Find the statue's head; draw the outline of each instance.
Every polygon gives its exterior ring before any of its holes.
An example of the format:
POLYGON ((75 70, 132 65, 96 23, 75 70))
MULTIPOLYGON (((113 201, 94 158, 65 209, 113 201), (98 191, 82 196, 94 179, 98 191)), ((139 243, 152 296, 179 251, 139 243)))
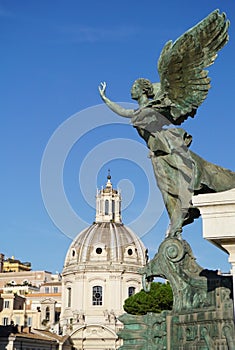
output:
POLYGON ((154 92, 152 82, 151 84, 150 80, 144 78, 140 78, 134 81, 131 91, 131 95, 132 99, 138 100, 138 98, 144 94, 149 98, 153 98, 154 96, 154 92))

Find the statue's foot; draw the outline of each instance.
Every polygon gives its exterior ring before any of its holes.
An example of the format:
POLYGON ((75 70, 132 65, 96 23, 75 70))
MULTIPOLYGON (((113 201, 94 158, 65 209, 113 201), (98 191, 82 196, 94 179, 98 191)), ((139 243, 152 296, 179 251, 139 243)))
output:
POLYGON ((177 228, 175 229, 171 227, 167 230, 166 234, 166 238, 173 238, 182 239, 182 228, 177 228))
POLYGON ((182 240, 182 229, 179 231, 175 232, 174 236, 172 237, 182 240))

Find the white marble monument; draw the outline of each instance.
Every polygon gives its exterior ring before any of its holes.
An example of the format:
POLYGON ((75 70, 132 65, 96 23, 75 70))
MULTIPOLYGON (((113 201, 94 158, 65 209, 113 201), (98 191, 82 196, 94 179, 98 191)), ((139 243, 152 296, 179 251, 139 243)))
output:
MULTIPOLYGON (((224 251, 229 254, 228 260, 231 264, 231 269, 233 277, 233 285, 235 286, 235 187, 234 189, 227 191, 216 193, 203 194, 199 195, 193 197, 193 205, 199 209, 202 217, 203 227, 203 237, 224 251)), ((234 301, 235 299, 235 288, 234 289, 234 301)))

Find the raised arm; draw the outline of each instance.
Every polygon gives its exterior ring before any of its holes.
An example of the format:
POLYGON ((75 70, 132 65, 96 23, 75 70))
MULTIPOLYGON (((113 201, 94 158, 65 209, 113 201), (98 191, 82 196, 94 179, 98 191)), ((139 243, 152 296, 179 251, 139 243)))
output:
POLYGON ((99 89, 100 95, 102 99, 111 110, 117 114, 123 117, 131 118, 133 116, 134 112, 134 110, 130 109, 126 109, 117 104, 118 103, 113 102, 107 98, 105 94, 106 86, 106 82, 104 82, 100 84, 99 89))

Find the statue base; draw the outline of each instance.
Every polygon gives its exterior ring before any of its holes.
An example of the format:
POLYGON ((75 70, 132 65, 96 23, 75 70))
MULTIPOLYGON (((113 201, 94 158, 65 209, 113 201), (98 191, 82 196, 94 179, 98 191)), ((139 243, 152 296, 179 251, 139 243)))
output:
POLYGON ((192 252, 190 245, 184 240, 173 238, 167 238, 161 244, 158 252, 155 256, 141 271, 145 279, 149 279, 155 277, 162 277, 168 280, 172 288, 173 294, 173 309, 170 311, 164 311, 159 314, 150 313, 140 316, 125 314, 119 318, 124 325, 124 329, 118 333, 123 340, 123 345, 118 350, 127 350, 131 349, 146 350, 164 349, 169 350, 187 350, 191 349, 200 350, 224 349, 235 350, 235 334, 234 321, 232 277, 219 275, 217 271, 207 270, 197 264, 192 252))

